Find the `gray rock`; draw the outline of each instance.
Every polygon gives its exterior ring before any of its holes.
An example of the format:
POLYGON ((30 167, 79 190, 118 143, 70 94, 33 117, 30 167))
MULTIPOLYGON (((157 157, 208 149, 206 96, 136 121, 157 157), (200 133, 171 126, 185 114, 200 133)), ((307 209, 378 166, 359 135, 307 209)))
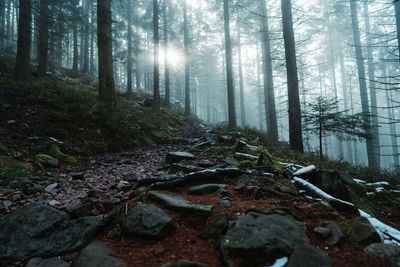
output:
POLYGON ((197 164, 199 165, 197 166, 208 168, 206 167, 211 167, 215 165, 215 162, 210 161, 205 159, 200 160, 197 164))
POLYGON ((166 163, 172 164, 173 163, 178 163, 179 161, 186 160, 194 160, 195 158, 195 156, 193 154, 185 152, 169 152, 166 157, 166 163))
POLYGON ((222 199, 217 203, 222 207, 228 208, 232 206, 231 200, 230 202, 228 199, 222 199))
POLYGON ((376 230, 365 217, 356 217, 349 222, 349 226, 352 228, 352 232, 349 239, 357 243, 362 244, 369 245, 369 244, 381 242, 381 240, 376 230))
POLYGON ((229 186, 226 184, 202 184, 204 185, 193 186, 189 188, 188 193, 192 195, 204 195, 213 193, 217 191, 222 188, 223 189, 227 188, 229 186))
POLYGON ((77 219, 71 219, 67 213, 42 204, 31 204, 18 210, 4 218, 0 223, 0 264, 15 259, 21 260, 30 258, 36 256, 45 257, 59 255, 79 248, 89 241, 103 224, 103 220, 98 217, 85 217, 77 219))
POLYGON ((299 246, 295 249, 290 258, 287 267, 302 267, 306 266, 321 267, 328 267, 332 266, 331 260, 329 256, 319 248, 307 244, 299 246))
POLYGON ((147 204, 138 204, 128 212, 123 228, 124 232, 128 235, 134 235, 142 237, 147 238, 161 239, 167 234, 174 228, 172 218, 162 210, 155 206, 147 204))
POLYGON ((0 187, 0 197, 2 197, 9 194, 13 193, 14 191, 15 190, 11 189, 0 187))
POLYGON ((319 236, 323 238, 328 238, 331 233, 331 232, 328 228, 322 227, 316 227, 313 229, 314 233, 315 233, 319 236))
POLYGON ((176 163, 171 164, 169 172, 173 174, 175 173, 182 172, 186 174, 202 170, 203 169, 193 165, 192 164, 192 163, 184 160, 182 162, 176 163))
POLYGON ((371 244, 364 249, 364 252, 368 255, 375 257, 391 264, 395 266, 400 266, 400 247, 392 244, 374 243, 375 244, 371 244))
POLYGON ((51 184, 47 186, 44 188, 45 192, 50 193, 54 193, 54 192, 58 185, 57 183, 53 183, 55 184, 51 184))
POLYGON ((3 200, 3 205, 6 209, 10 208, 13 204, 13 202, 9 200, 5 200, 4 202, 3 200))
POLYGON ((288 255, 298 246, 309 242, 306 232, 306 228, 304 224, 289 216, 275 214, 271 215, 267 215, 260 212, 252 211, 238 218, 235 224, 221 240, 221 249, 227 263, 231 259, 240 260, 240 266, 255 266, 259 264, 263 264, 267 259, 273 257, 278 254, 284 255, 288 255))
POLYGON ((359 215, 359 211, 357 207, 353 205, 351 205, 345 202, 341 201, 340 201, 337 199, 332 199, 327 202, 331 205, 331 206, 337 210, 337 211, 346 213, 352 215, 358 216, 359 215))
POLYGON ((204 205, 192 204, 187 200, 184 198, 180 196, 170 194, 155 192, 149 192, 150 197, 158 201, 165 206, 174 210, 186 212, 189 215, 195 214, 194 215, 200 214, 205 216, 209 216, 212 212, 213 206, 208 205, 204 205))
POLYGON ((180 259, 180 260, 177 261, 175 265, 177 266, 175 267, 206 267, 210 266, 210 265, 202 263, 194 262, 189 261, 180 259))
POLYGON ((111 256, 112 252, 111 245, 108 243, 96 241, 92 243, 83 249, 80 253, 78 258, 73 262, 72 267, 101 267, 105 266, 120 267, 124 267, 126 266, 125 262, 121 259, 116 258, 111 256))
POLYGON ((68 267, 71 265, 57 257, 55 257, 44 259, 37 257, 38 258, 33 258, 27 263, 25 267, 68 267))
POLYGON ((328 244, 331 245, 335 245, 343 241, 344 241, 345 236, 341 230, 338 224, 334 222, 331 222, 325 227, 330 230, 330 236, 328 240, 328 244))

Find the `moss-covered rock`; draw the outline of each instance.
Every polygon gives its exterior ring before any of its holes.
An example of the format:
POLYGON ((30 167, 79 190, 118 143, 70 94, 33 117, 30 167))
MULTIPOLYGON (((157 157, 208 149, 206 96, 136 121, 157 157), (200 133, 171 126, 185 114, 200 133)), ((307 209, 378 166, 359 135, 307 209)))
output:
POLYGON ((313 203, 306 207, 306 208, 313 217, 322 219, 333 220, 338 218, 339 217, 339 213, 332 206, 326 202, 321 202, 313 203))
POLYGON ((255 169, 256 167, 254 163, 252 161, 248 160, 244 160, 239 162, 236 164, 240 169, 255 169))
POLYGON ((49 147, 49 154, 50 154, 54 157, 65 162, 70 163, 75 163, 76 161, 76 159, 63 153, 58 145, 54 143, 51 143, 49 147))
POLYGON ((5 156, 0 156, 0 183, 5 180, 10 179, 17 177, 30 175, 32 168, 29 166, 23 163, 5 156))
POLYGON ((35 157, 37 161, 48 166, 52 167, 56 167, 58 166, 59 160, 52 157, 52 156, 45 154, 37 154, 35 157))

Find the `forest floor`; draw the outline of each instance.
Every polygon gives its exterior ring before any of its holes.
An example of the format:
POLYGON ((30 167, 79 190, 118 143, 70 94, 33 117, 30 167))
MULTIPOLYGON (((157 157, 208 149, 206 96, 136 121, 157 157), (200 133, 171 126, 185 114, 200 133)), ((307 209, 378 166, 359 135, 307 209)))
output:
MULTIPOLYGON (((283 218, 283 222, 300 221, 306 228, 291 226, 288 236, 282 235, 282 242, 303 231, 308 243, 320 249, 315 260, 324 261, 327 255, 333 266, 391 266, 387 263, 365 253, 364 248, 383 239, 364 221, 357 227, 358 214, 340 207, 334 208, 314 192, 293 183, 292 176, 296 169, 313 164, 313 160, 297 157, 294 153, 267 146, 258 132, 247 129, 234 130, 209 128, 199 124, 187 125, 179 115, 165 110, 166 120, 174 129, 163 126, 158 129, 140 125, 131 140, 127 139, 124 147, 124 136, 110 136, 120 125, 106 125, 90 118, 79 118, 81 108, 64 99, 62 103, 53 103, 55 97, 45 98, 37 93, 9 84, 9 78, 0 80, 0 176, 0 265, 12 266, 45 266, 47 260, 57 262, 57 266, 88 266, 85 260, 114 262, 108 266, 124 266, 117 259, 122 259, 127 266, 160 266, 169 262, 178 266, 187 266, 179 259, 214 266, 271 266, 277 258, 287 257, 291 263, 298 261, 292 252, 295 248, 273 247, 279 240, 258 244, 256 227, 250 227, 247 234, 229 245, 228 240, 246 216, 259 216, 267 220, 277 215, 283 218), (131 234, 127 222, 140 202, 160 208, 173 222, 173 227, 155 239, 131 234), (60 215, 73 225, 84 218, 104 218, 108 223, 82 242, 68 243, 79 236, 56 219, 60 215), (112 247, 111 251, 90 256, 81 248, 94 240, 103 242, 112 247), (176 208, 167 201, 160 199, 156 194, 166 194, 174 198, 182 197, 188 201, 186 208, 176 208), (39 203, 48 214, 41 214, 33 218, 26 218, 30 208, 39 203), (42 247, 56 247, 65 236, 68 244, 64 250, 48 249, 41 253, 42 247), (193 186, 206 185, 205 192, 193 193, 193 186), (316 227, 328 228, 327 236, 317 232, 316 227), (180 157, 171 158, 177 151, 191 153, 180 157), (113 140, 122 138, 117 147, 112 145, 113 140), (198 205, 212 206, 212 212, 204 212, 205 206, 198 205), (249 242, 256 247, 247 248, 243 241, 249 242), (260 163, 259 159, 266 156, 266 161, 260 163), (39 220, 40 230, 34 229, 39 220), (267 148, 272 152, 272 156, 266 152, 267 148), (37 157, 42 153, 49 157, 37 157), (215 190, 216 183, 221 189, 215 190)), ((345 184, 338 198, 345 197, 390 226, 400 230, 400 185, 385 183, 376 184, 359 181, 360 195, 345 184)), ((321 165, 301 178, 311 181, 323 173, 321 165)), ((137 112, 150 113, 150 108, 136 107, 137 112)), ((148 228, 152 229, 155 218, 150 216, 148 228)), ((339 179, 334 171, 330 179, 339 179)), ((90 227, 85 224, 79 233, 90 227)), ((361 175, 353 178, 368 179, 361 175)), ((153 117, 146 115, 150 122, 153 117)), ((52 81, 44 81, 48 86, 52 81)))

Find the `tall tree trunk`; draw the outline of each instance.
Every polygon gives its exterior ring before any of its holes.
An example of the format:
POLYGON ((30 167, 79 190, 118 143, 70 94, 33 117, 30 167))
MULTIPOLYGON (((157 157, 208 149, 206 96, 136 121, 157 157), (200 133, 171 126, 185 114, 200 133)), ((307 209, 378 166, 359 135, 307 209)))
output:
POLYGON ((246 118, 245 109, 244 90, 243 72, 242 61, 242 57, 241 40, 241 36, 239 24, 239 20, 237 23, 238 39, 238 57, 239 77, 239 81, 240 103, 241 121, 241 125, 242 127, 246 126, 246 118))
POLYGON ((28 80, 30 77, 30 58, 31 36, 31 0, 19 0, 19 10, 18 33, 18 37, 17 50, 16 61, 15 65, 14 74, 17 79, 24 80, 28 80))
POLYGON ((114 76, 113 72, 112 37, 112 27, 111 4, 111 0, 97 0, 97 22, 98 26, 97 28, 98 50, 99 74, 99 101, 104 105, 106 109, 112 111, 116 108, 115 87, 114 76))
POLYGON ((271 53, 269 31, 268 18, 268 14, 265 0, 260 0, 261 10, 261 31, 262 49, 264 85, 265 106, 266 114, 267 129, 267 133, 272 142, 278 142, 278 130, 276 112, 275 101, 274 84, 273 80, 272 59, 271 53))
POLYGON ((4 48, 5 32, 6 32, 5 25, 5 12, 6 8, 5 1, 0 1, 0 49, 2 49, 4 48))
POLYGON ((171 106, 170 105, 170 74, 168 58, 168 48, 169 44, 168 37, 168 21, 167 4, 167 0, 164 0, 163 5, 163 17, 164 37, 164 55, 165 71, 164 76, 165 74, 165 100, 164 105, 167 107, 171 106))
POLYGON ((10 46, 11 44, 11 26, 11 1, 7 1, 7 13, 6 18, 7 16, 7 21, 6 38, 6 46, 10 46))
POLYGON ((285 51, 287 75, 288 90, 289 128, 289 135, 290 145, 295 149, 302 153, 303 153, 302 127, 301 112, 299 97, 298 78, 297 70, 296 53, 294 36, 292 16, 291 7, 291 0, 281 0, 281 4, 283 25, 283 34, 285 47, 285 51))
POLYGON ((128 19, 127 42, 127 47, 128 45, 127 54, 127 90, 129 97, 132 93, 132 11, 131 0, 128 0, 127 21, 128 19))
MULTIPOLYGON (((339 50, 339 55, 340 69, 341 75, 342 91, 344 103, 344 108, 346 113, 350 112, 349 111, 349 107, 347 95, 346 80, 346 75, 344 63, 344 58, 343 53, 344 47, 342 46, 339 50)), ((352 162, 353 164, 353 155, 351 145, 351 143, 347 143, 346 148, 347 146, 347 157, 351 164, 352 162)))
POLYGON ((89 0, 85 0, 85 4, 84 21, 84 42, 83 51, 83 63, 82 72, 86 74, 89 73, 89 26, 90 28, 89 21, 90 4, 89 0))
POLYGON ((72 71, 76 73, 78 72, 79 57, 78 44, 78 22, 77 24, 78 16, 78 12, 77 8, 78 2, 77 0, 73 0, 72 2, 73 6, 73 19, 72 23, 73 33, 73 64, 72 71))
POLYGON ((49 18, 48 20, 49 15, 48 0, 40 0, 40 14, 39 31, 39 35, 38 58, 38 74, 39 76, 43 76, 45 75, 47 70, 48 56, 48 41, 49 33, 48 35, 49 25, 49 18))
POLYGON ((160 83, 159 78, 160 80, 159 74, 160 70, 159 65, 159 11, 158 0, 153 0, 153 13, 154 35, 154 93, 153 91, 154 96, 153 109, 155 111, 159 111, 160 109, 160 83))
MULTIPOLYGON (((351 77, 349 80, 349 87, 350 99, 350 103, 351 115, 355 114, 354 113, 354 108, 353 95, 353 91, 351 77)), ((354 159, 354 164, 357 165, 358 163, 358 159, 357 142, 355 141, 353 141, 354 159)))
MULTIPOLYGON (((262 105, 263 103, 262 104, 263 95, 261 83, 261 73, 260 62, 257 60, 256 61, 257 81, 256 87, 257 91, 258 99, 258 113, 259 129, 262 130, 264 129, 263 118, 264 117, 262 105)), ((257 44, 256 53, 256 59, 257 59, 261 58, 259 56, 259 47, 257 44)))
POLYGON ((229 4, 229 0, 224 0, 223 4, 224 10, 224 28, 225 42, 226 64, 227 87, 228 105, 228 119, 230 127, 236 127, 235 103, 234 96, 233 72, 232 67, 232 52, 230 32, 230 25, 229 4))
MULTIPOLYGON (((357 64, 358 76, 360 91, 362 110, 363 114, 369 114, 369 105, 367 89, 365 72, 364 61, 361 45, 359 25, 357 12, 356 1, 354 0, 350 0, 351 11, 352 25, 354 41, 355 52, 357 64)), ((366 143, 367 147, 368 167, 377 169, 378 167, 376 159, 376 153, 374 143, 372 139, 367 139, 366 143)), ((370 119, 366 119, 366 124, 371 125, 370 119)), ((368 128, 367 132, 371 137, 371 130, 368 128)))
POLYGON ((399 62, 400 60, 400 0, 395 0, 393 1, 395 12, 396 25, 397 33, 398 49, 399 57, 399 62))
POLYGON ((94 56, 95 48, 94 43, 95 45, 95 15, 94 0, 91 0, 91 16, 90 33, 91 37, 90 44, 90 73, 91 75, 95 75, 94 56))
POLYGON ((378 118, 377 99, 376 93, 375 70, 371 40, 373 37, 371 33, 368 6, 368 0, 364 0, 364 16, 366 37, 367 49, 368 78, 369 82, 369 90, 371 101, 372 129, 373 138, 372 140, 374 147, 375 153, 376 167, 380 169, 380 142, 379 138, 380 138, 378 118))
POLYGON ((183 12, 184 18, 183 25, 184 37, 184 41, 185 63, 185 113, 184 111, 185 116, 189 116, 191 114, 191 110, 190 85, 190 72, 189 45, 189 37, 188 26, 187 9, 187 5, 186 0, 183 0, 183 12))
MULTIPOLYGON (((332 79, 331 79, 333 87, 334 95, 335 100, 338 101, 338 94, 337 89, 336 74, 335 57, 334 52, 332 34, 332 26, 330 22, 330 20, 328 17, 328 30, 329 44, 330 64, 332 79)), ((343 160, 343 145, 342 141, 338 140, 337 141, 339 145, 339 158, 343 160)), ((339 112, 339 106, 337 102, 336 108, 336 112, 339 112)))

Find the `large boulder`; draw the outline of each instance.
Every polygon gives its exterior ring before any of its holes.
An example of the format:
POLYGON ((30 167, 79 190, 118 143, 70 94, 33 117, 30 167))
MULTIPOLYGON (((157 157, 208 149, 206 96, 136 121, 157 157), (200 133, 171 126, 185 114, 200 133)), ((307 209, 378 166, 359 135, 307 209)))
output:
POLYGON ((124 261, 120 259, 116 258, 112 256, 112 252, 111 245, 108 243, 96 241, 92 243, 83 249, 80 253, 77 259, 73 262, 72 267, 101 267, 106 266, 121 267, 125 267, 126 265, 124 261))
POLYGON ((366 254, 382 260, 391 264, 395 266, 400 266, 400 247, 392 244, 374 243, 375 244, 371 244, 364 249, 364 251, 366 254))
POLYGON ((379 235, 376 230, 371 224, 368 220, 367 218, 361 217, 357 217, 353 219, 348 223, 352 231, 351 230, 350 240, 360 244, 367 245, 369 244, 381 242, 379 235))
POLYGON ((20 209, 3 219, 0 224, 0 263, 4 263, 8 261, 26 259, 36 256, 44 257, 58 255, 77 249, 83 246, 92 239, 96 232, 103 224, 102 218, 98 217, 84 217, 73 219, 66 213, 46 205, 38 204, 33 204, 20 209))
POLYGON ((346 172, 334 171, 329 171, 325 170, 323 171, 319 171, 312 173, 309 178, 311 183, 319 188, 325 192, 337 198, 348 201, 354 201, 354 195, 356 195, 360 198, 366 197, 366 193, 364 188, 350 177, 346 172))
POLYGON ((224 189, 228 187, 228 185, 226 184, 202 184, 204 185, 193 186, 189 188, 188 193, 192 195, 204 195, 213 193, 219 190, 220 189, 224 189))
POLYGON ((162 210, 155 206, 148 204, 138 204, 132 209, 128 212, 123 228, 125 234, 138 236, 148 238, 160 239, 165 236, 168 232, 174 228, 172 218, 162 210))
POLYGON ((332 266, 331 260, 328 254, 327 254, 320 249, 316 247, 312 246, 308 244, 304 244, 304 245, 297 247, 292 254, 289 260, 287 267, 302 267, 306 266, 321 267, 328 267, 332 266))
POLYGON ((264 263, 267 260, 274 259, 280 255, 288 255, 298 246, 309 242, 306 232, 306 228, 304 224, 289 216, 280 215, 276 214, 270 215, 255 211, 251 211, 237 219, 234 225, 221 240, 221 249, 225 260, 229 265, 229 262, 239 262, 239 266, 257 266, 264 263))

